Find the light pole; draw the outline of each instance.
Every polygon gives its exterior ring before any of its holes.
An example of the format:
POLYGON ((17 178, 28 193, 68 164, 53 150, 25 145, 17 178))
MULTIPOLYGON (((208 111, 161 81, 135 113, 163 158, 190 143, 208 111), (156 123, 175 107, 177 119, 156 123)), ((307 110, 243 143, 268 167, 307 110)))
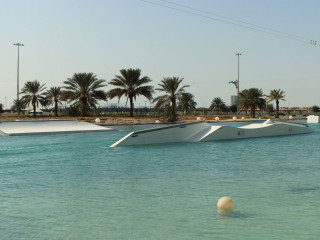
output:
POLYGON ((239 114, 238 110, 239 112, 238 106, 239 108, 239 99, 238 101, 239 97, 239 83, 237 79, 234 81, 229 81, 229 84, 234 84, 237 90, 237 95, 238 93, 237 98, 237 114, 239 114))
POLYGON ((239 58, 242 54, 241 53, 237 53, 236 56, 238 56, 238 72, 237 87, 238 95, 237 99, 238 98, 237 100, 238 104, 237 108, 238 116, 240 113, 240 103, 239 88, 239 58))
POLYGON ((19 101, 19 50, 20 46, 24 46, 23 44, 19 43, 14 43, 13 45, 19 46, 18 47, 18 54, 17 69, 17 103, 16 101, 17 105, 17 111, 18 115, 20 114, 19 101))

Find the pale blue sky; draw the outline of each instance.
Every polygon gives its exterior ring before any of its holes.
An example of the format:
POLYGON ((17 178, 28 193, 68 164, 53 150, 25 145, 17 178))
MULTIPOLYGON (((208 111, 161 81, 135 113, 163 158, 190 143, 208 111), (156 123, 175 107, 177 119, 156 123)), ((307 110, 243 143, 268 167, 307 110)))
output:
MULTIPOLYGON (((165 77, 184 77, 184 83, 192 86, 187 90, 194 94, 199 107, 208 107, 213 97, 220 97, 230 105, 230 96, 236 93, 235 87, 227 82, 237 79, 237 52, 243 53, 240 59, 240 90, 253 87, 262 88, 266 95, 272 89, 279 88, 286 92, 286 102, 280 102, 281 106, 305 106, 320 105, 320 90, 319 46, 308 45, 308 39, 320 40, 319 22, 320 0, 169 0, 172 2, 277 30, 307 38, 305 43, 185 13, 137 0, 0 0, 0 103, 5 104, 5 96, 9 108, 16 96, 17 47, 12 44, 21 41, 25 46, 20 49, 20 86, 29 81, 37 80, 49 87, 63 85, 63 81, 70 77, 76 72, 93 72, 100 78, 110 81, 122 68, 140 68, 143 75, 147 75, 153 80, 152 85, 156 86, 165 77)), ((147 0, 154 3, 173 6, 161 0, 147 0)), ((145 105, 145 99, 141 98, 136 104, 145 105)), ((107 86, 105 90, 109 90, 112 86, 107 86)), ((123 98, 120 103, 126 103, 123 98)), ((109 101, 116 103, 116 99, 109 101)))

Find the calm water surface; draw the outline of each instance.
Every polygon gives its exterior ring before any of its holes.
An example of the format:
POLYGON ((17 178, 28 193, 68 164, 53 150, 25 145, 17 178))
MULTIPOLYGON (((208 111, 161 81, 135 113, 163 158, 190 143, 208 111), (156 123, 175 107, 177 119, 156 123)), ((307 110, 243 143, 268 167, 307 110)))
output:
MULTIPOLYGON (((133 127, 120 127, 115 132, 38 136, 0 137, 0 239, 320 239, 320 160, 319 155, 320 125, 313 125, 314 133, 306 135, 199 143, 166 144, 149 146, 108 148, 108 146, 131 131, 133 127), (226 195, 233 198, 235 205, 234 212, 228 215, 218 213, 216 205, 219 198, 226 195)), ((135 129, 150 128, 141 126, 135 129)))

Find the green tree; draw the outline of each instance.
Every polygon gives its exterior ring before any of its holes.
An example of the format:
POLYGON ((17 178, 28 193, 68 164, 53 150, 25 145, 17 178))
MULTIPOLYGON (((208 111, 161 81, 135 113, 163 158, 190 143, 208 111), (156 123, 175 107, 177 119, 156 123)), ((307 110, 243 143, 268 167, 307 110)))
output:
POLYGON ((217 97, 213 99, 211 103, 210 108, 213 111, 219 112, 221 111, 225 111, 227 108, 225 102, 219 97, 217 97))
POLYGON ((21 100, 24 104, 29 105, 31 104, 33 107, 33 116, 36 117, 36 107, 39 107, 39 104, 44 105, 46 105, 46 100, 43 91, 47 88, 43 86, 46 84, 41 85, 37 80, 34 81, 29 81, 26 83, 25 84, 20 93, 23 94, 24 94, 21 100))
POLYGON ((238 107, 236 105, 232 105, 228 107, 228 111, 231 111, 233 113, 237 112, 238 107))
POLYGON ((24 109, 26 108, 26 105, 21 99, 17 100, 17 99, 13 101, 13 105, 11 107, 11 111, 12 109, 14 111, 19 110, 17 111, 18 113, 18 114, 24 109))
POLYGON ((111 99, 115 97, 121 98, 124 95, 130 102, 130 117, 132 117, 134 108, 134 102, 137 96, 145 96, 150 102, 152 99, 152 95, 154 92, 153 87, 146 84, 152 81, 148 76, 141 77, 141 69, 122 69, 120 71, 121 75, 116 75, 115 78, 110 81, 109 84, 118 87, 108 91, 108 97, 111 99))
POLYGON ((4 112, 3 108, 3 104, 0 103, 0 113, 3 113, 4 112))
POLYGON ((312 107, 312 111, 316 114, 320 111, 320 107, 316 105, 315 105, 313 106, 312 107))
POLYGON ((59 87, 51 87, 45 94, 46 98, 48 102, 48 105, 54 104, 54 107, 55 111, 54 116, 57 117, 58 115, 58 104, 61 104, 63 90, 59 87))
POLYGON ((281 100, 285 101, 285 96, 285 92, 280 90, 281 89, 273 89, 275 90, 271 90, 269 95, 267 96, 268 102, 268 103, 272 101, 276 101, 276 118, 279 118, 279 101, 281 100))
POLYGON ((265 108, 266 104, 266 101, 264 97, 262 89, 254 88, 249 88, 251 89, 246 89, 240 92, 240 105, 245 109, 250 109, 251 111, 251 117, 254 118, 255 118, 255 111, 257 108, 261 109, 261 110, 265 108))
POLYGON ((273 104, 267 104, 265 109, 268 114, 270 115, 270 113, 274 112, 274 109, 273 104))
POLYGON ((99 100, 107 100, 107 93, 99 88, 106 87, 105 80, 101 79, 97 79, 96 75, 92 73, 75 73, 72 78, 68 78, 68 80, 64 81, 65 86, 63 87, 65 90, 62 95, 62 99, 73 102, 79 109, 81 116, 87 116, 90 107, 95 108, 99 100))
POLYGON ((79 112, 79 107, 75 104, 73 104, 69 106, 66 110, 67 110, 67 114, 70 116, 75 117, 81 115, 80 110, 79 112))
POLYGON ((185 114, 187 114, 189 110, 191 110, 195 109, 197 104, 194 100, 194 95, 190 93, 182 92, 178 98, 179 101, 178 108, 184 111, 185 114))
POLYGON ((176 77, 172 77, 170 78, 164 78, 159 85, 162 88, 159 88, 155 89, 159 91, 165 93, 165 95, 160 96, 156 98, 155 98, 153 102, 156 102, 155 109, 159 109, 164 108, 167 110, 168 120, 171 121, 175 121, 177 120, 176 115, 176 107, 177 103, 176 102, 177 100, 185 90, 184 89, 190 85, 185 85, 181 87, 179 87, 179 86, 183 80, 183 78, 176 77))

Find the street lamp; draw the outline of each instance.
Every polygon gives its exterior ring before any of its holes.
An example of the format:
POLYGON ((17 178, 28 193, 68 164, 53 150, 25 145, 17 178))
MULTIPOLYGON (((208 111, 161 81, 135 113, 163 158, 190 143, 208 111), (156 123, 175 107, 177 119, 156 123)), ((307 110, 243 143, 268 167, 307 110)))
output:
POLYGON ((19 46, 18 47, 18 54, 17 69, 17 111, 18 115, 20 114, 19 103, 19 48, 20 46, 24 46, 23 44, 19 43, 14 43, 13 45, 19 46))
POLYGON ((238 56, 238 75, 237 84, 238 98, 238 107, 237 105, 238 116, 240 113, 240 103, 239 88, 239 58, 242 54, 240 53, 238 53, 234 55, 238 56))
POLYGON ((239 108, 239 83, 237 79, 234 81, 229 81, 229 84, 234 84, 237 90, 237 95, 238 93, 237 98, 237 114, 239 114, 238 110, 239 112, 238 106, 239 108))

